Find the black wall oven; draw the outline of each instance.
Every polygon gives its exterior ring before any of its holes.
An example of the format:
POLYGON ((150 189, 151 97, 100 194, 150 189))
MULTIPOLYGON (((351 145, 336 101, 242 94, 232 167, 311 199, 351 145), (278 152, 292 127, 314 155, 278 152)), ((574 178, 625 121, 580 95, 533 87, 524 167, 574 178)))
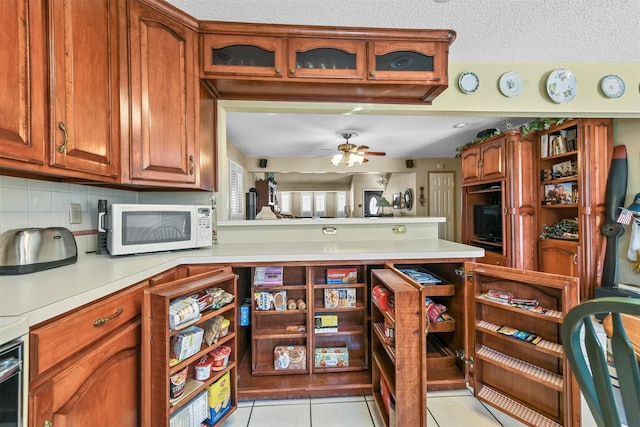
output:
POLYGON ((23 343, 20 341, 15 341, 0 346, 0 427, 22 427, 22 416, 23 375, 23 343))

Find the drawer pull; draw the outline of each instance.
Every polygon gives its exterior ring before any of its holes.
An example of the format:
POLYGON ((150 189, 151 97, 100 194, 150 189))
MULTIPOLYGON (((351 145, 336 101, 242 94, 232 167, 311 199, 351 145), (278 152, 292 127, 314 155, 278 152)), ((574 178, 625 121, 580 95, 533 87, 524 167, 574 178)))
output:
POLYGON ((102 325, 108 321, 109 321, 117 317, 123 312, 123 308, 118 308, 114 314, 108 317, 98 319, 93 322, 93 326, 97 327, 102 325))

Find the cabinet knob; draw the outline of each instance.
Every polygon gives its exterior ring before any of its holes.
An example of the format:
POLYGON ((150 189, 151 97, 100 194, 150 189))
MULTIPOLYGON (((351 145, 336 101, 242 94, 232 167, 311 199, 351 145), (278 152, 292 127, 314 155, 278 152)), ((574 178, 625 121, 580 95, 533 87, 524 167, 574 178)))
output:
POLYGON ((289 70, 290 75, 291 74, 294 74, 296 69, 293 67, 292 66, 289 70))
POLYGON ((66 151, 68 143, 68 134, 67 129, 64 123, 65 122, 59 122, 58 126, 62 131, 64 135, 64 140, 63 144, 59 147, 58 148, 59 153, 64 154, 66 151))
POLYGON ((189 174, 192 175, 194 174, 194 170, 195 166, 194 165, 194 160, 193 155, 190 155, 189 158, 190 167, 189 170, 189 174))
POLYGON ((371 75, 369 76, 374 76, 376 75, 376 71, 374 68, 373 70, 370 70, 369 74, 371 75))
POLYGON ((275 70, 276 73, 280 74, 281 72, 281 67, 276 67, 275 70))
POLYGON ((49 420, 45 420, 43 424, 43 427, 53 427, 53 423, 49 420))

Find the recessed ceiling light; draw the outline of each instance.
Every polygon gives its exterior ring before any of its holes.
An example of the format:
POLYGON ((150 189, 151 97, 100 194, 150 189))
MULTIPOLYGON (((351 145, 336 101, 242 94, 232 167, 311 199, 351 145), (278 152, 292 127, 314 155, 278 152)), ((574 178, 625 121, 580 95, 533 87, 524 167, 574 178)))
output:
MULTIPOLYGON (((458 123, 453 126, 453 127, 459 129, 463 128, 467 126, 467 123, 458 123)), ((439 0, 435 0, 433 1, 437 1, 439 0)))

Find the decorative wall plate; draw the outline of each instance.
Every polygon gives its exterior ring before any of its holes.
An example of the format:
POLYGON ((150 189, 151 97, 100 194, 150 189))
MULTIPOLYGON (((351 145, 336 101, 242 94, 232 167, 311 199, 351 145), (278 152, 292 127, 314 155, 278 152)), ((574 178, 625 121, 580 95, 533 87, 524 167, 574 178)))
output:
POLYGON ((604 95, 610 98, 618 98, 622 96, 625 92, 625 84, 622 78, 614 74, 610 74, 603 77, 600 86, 602 91, 604 95))
POLYGON ((460 76, 458 82, 459 87, 461 91, 467 94, 473 93, 478 89, 479 85, 479 78, 475 73, 471 72, 463 72, 460 76))
POLYGON ((521 93, 522 89, 522 84, 520 76, 517 72, 505 72, 501 77, 499 81, 499 87, 502 94, 507 97, 513 97, 517 96, 521 93))
POLYGON ((404 192, 404 201, 405 207, 407 210, 411 210, 413 206, 413 194, 411 189, 407 188, 404 192))
POLYGON ((557 69, 553 71, 548 75, 546 86, 548 95, 555 103, 567 103, 574 99, 577 89, 577 81, 574 75, 569 70, 563 69, 557 69))

